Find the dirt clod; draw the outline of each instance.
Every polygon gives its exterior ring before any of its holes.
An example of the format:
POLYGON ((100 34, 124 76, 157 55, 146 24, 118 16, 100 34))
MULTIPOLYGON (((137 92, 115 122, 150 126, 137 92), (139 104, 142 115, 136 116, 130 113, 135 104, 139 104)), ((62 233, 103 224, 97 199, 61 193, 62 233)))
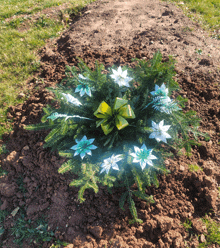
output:
POLYGON ((103 231, 102 227, 98 226, 92 226, 88 228, 90 233, 96 238, 101 238, 103 231))
POLYGON ((197 234, 207 233, 207 229, 206 227, 201 220, 202 219, 197 218, 196 220, 196 218, 192 220, 192 226, 194 230, 197 234))

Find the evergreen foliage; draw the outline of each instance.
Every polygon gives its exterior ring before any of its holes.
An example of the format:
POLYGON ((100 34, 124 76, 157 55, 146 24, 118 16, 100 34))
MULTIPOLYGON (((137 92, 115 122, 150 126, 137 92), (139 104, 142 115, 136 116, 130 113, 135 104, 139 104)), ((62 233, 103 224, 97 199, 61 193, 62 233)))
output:
POLYGON ((119 206, 124 209, 126 201, 133 218, 129 223, 140 222, 135 205, 134 198, 137 197, 152 204, 154 198, 145 194, 145 188, 153 184, 158 188, 159 184, 157 177, 158 173, 168 173, 162 160, 169 152, 183 148, 190 154, 191 146, 197 144, 198 136, 203 134, 198 131, 199 125, 199 119, 194 111, 183 112, 184 104, 187 100, 179 96, 174 100, 170 98, 173 91, 179 89, 178 83, 174 81, 174 62, 172 58, 163 63, 161 53, 157 51, 151 61, 135 59, 138 63, 134 69, 126 67, 116 71, 116 67, 110 68, 107 75, 103 73, 104 67, 97 62, 93 72, 83 61, 79 61, 78 68, 66 66, 66 76, 57 88, 48 88, 55 93, 55 99, 59 105, 59 110, 49 106, 43 109, 44 113, 41 124, 27 126, 26 130, 33 130, 52 129, 45 139, 44 147, 51 147, 52 151, 57 149, 60 155, 70 159, 59 168, 59 173, 71 172, 79 177, 71 182, 70 186, 80 187, 78 197, 80 202, 85 201, 83 197, 85 190, 91 188, 97 193, 99 184, 105 185, 110 189, 114 187, 121 187, 125 190, 119 202, 119 206), (166 125, 159 124, 161 129, 154 130, 154 135, 165 136, 170 139, 165 143, 158 139, 149 138, 149 134, 153 132, 151 124, 153 120, 156 127, 163 119, 166 125), (130 190, 133 185, 137 185, 137 190, 130 190), (162 148, 161 143, 167 145, 162 148), (100 172, 102 166, 102 174, 100 172))

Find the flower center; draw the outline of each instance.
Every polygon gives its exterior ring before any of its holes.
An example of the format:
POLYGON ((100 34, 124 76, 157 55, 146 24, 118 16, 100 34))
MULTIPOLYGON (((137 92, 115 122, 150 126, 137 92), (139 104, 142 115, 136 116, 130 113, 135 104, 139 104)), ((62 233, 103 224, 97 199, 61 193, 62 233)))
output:
POLYGON ((167 96, 166 92, 160 89, 158 89, 156 93, 157 95, 162 96, 167 96))
POLYGON ((157 131, 158 135, 162 135, 162 131, 163 132, 159 127, 157 131))
POLYGON ((120 75, 118 77, 119 82, 120 81, 124 81, 125 78, 120 75))
POLYGON ((79 149, 83 150, 87 149, 87 148, 90 144, 88 140, 86 141, 82 141, 79 146, 79 149))
POLYGON ((140 160, 144 160, 147 159, 150 154, 150 151, 145 149, 144 149, 140 151, 137 155, 140 160))

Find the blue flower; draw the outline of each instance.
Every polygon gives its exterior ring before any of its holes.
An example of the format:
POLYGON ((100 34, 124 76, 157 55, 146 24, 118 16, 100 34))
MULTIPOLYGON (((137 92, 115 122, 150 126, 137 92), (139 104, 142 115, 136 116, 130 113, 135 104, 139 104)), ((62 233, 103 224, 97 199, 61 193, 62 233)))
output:
POLYGON ((81 92, 80 93, 81 98, 85 93, 89 96, 91 97, 91 90, 89 86, 84 84, 81 84, 80 86, 79 84, 75 90, 76 94, 77 92, 81 92))
POLYGON ((85 135, 81 140, 77 140, 77 139, 75 140, 77 144, 77 145, 72 146, 70 149, 76 150, 75 154, 74 152, 74 156, 80 155, 80 156, 82 160, 84 158, 86 154, 91 155, 92 155, 91 149, 92 150, 97 148, 97 146, 93 145, 92 144, 95 139, 89 139, 89 141, 85 135))
POLYGON ((130 87, 129 83, 127 83, 133 79, 134 78, 128 77, 127 76, 127 70, 123 71, 122 70, 121 66, 119 66, 118 71, 117 71, 113 69, 112 68, 113 73, 114 74, 109 76, 114 79, 116 83, 120 86, 123 86, 130 87))
POLYGON ((67 101, 73 104, 78 106, 81 105, 82 105, 80 101, 79 103, 79 100, 71 95, 72 94, 67 93, 69 94, 62 93, 62 95, 66 97, 67 101))
POLYGON ((102 168, 102 169, 100 173, 104 173, 102 172, 106 171, 107 175, 109 171, 112 166, 112 169, 117 170, 119 170, 119 168, 117 164, 118 161, 122 160, 121 156, 120 158, 121 154, 120 155, 116 155, 115 157, 114 153, 112 156, 104 160, 104 164, 103 162, 101 166, 102 168))
POLYGON ((77 86, 75 92, 80 92, 80 94, 81 98, 84 94, 86 94, 91 97, 91 90, 89 86, 83 82, 81 81, 84 80, 89 80, 89 79, 80 74, 79 75, 79 79, 80 77, 79 81, 81 82, 81 84, 77 86), (80 80, 81 78, 83 80, 80 80))
POLYGON ((153 131, 150 135, 149 138, 153 139, 154 138, 155 138, 157 142, 163 141, 163 142, 167 143, 167 140, 165 140, 172 137, 167 133, 167 132, 170 127, 170 125, 164 125, 164 120, 163 120, 158 124, 156 124, 153 120, 152 123, 152 127, 153 131))
POLYGON ((158 85, 155 85, 155 91, 149 92, 152 94, 150 95, 157 96, 168 96, 168 88, 166 88, 164 82, 161 86, 160 88, 158 85))
POLYGON ((130 155, 134 157, 133 162, 134 163, 140 163, 142 170, 146 167, 146 164, 153 166, 152 160, 155 159, 157 159, 157 157, 153 155, 152 154, 153 149, 147 149, 146 145, 144 143, 141 148, 134 146, 135 153, 130 153, 130 155))

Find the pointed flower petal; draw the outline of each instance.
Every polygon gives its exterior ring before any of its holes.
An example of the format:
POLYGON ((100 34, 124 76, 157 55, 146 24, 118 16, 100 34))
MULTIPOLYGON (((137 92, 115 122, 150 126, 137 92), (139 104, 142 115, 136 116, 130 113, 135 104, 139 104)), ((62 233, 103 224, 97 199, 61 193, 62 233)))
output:
POLYGON ((89 148, 93 150, 97 148, 98 148, 98 147, 94 145, 90 145, 89 148))
POLYGON ((87 78, 82 75, 83 74, 79 74, 78 77, 81 79, 86 80, 87 78))
POLYGON ((78 106, 81 105, 82 105, 80 101, 76 98, 72 96, 72 95, 68 93, 69 94, 62 93, 63 97, 64 95, 68 102, 69 102, 73 104, 78 106))

